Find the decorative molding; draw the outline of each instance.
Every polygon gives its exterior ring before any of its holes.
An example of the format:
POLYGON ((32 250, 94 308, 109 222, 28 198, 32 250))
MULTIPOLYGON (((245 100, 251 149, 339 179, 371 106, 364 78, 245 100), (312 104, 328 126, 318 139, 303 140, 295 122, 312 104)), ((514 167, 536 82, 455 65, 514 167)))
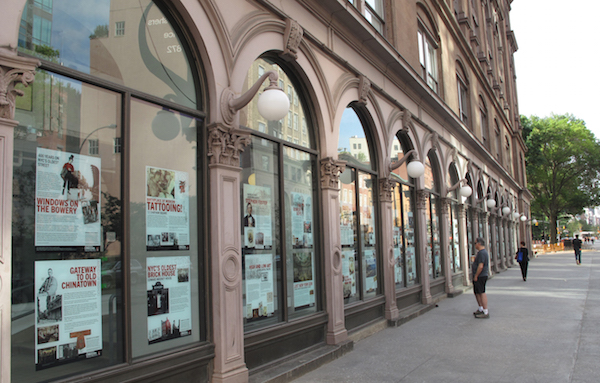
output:
POLYGON ((359 80, 358 97, 358 103, 363 104, 361 105, 366 105, 368 101, 368 96, 371 89, 371 83, 369 79, 365 76, 361 75, 359 80))
POLYGON ((430 194, 428 191, 424 190, 417 190, 416 195, 416 208, 419 209, 423 210, 427 208, 427 204, 430 194))
POLYGON ((239 167, 239 157, 241 152, 243 152, 245 147, 251 143, 250 133, 242 131, 238 129, 223 126, 219 124, 214 124, 208 127, 208 155, 210 165, 220 164, 239 167))
POLYGON ((327 157, 320 161, 321 165, 321 185, 323 189, 335 189, 339 190, 339 175, 345 170, 346 166, 346 161, 335 160, 331 157, 327 157))
POLYGON ((402 119, 402 130, 406 132, 408 132, 411 126, 412 122, 412 116, 411 112, 407 109, 404 109, 402 119))
POLYGON ((383 202, 392 202, 392 194, 395 183, 388 178, 380 178, 379 181, 379 191, 380 201, 383 202))
POLYGON ((286 21, 286 28, 284 36, 284 47, 283 57, 289 60, 296 60, 299 47, 303 37, 303 29, 297 21, 288 18, 286 21))
POLYGON ((23 58, 16 56, 6 56, 4 52, 0 52, 0 118, 14 120, 15 104, 15 100, 17 96, 23 96, 24 92, 14 88, 19 82, 26 87, 35 80, 35 68, 40 65, 39 60, 23 58))
POLYGON ((452 199, 450 198, 441 198, 441 214, 448 214, 448 209, 451 205, 452 203, 452 199))

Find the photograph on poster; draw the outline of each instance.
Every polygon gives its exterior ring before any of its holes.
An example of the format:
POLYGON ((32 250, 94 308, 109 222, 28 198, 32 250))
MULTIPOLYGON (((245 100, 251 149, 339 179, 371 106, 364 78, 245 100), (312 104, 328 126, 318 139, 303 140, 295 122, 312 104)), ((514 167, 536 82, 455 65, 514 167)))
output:
POLYGON ((57 366, 65 363, 102 355, 102 326, 101 263, 99 259, 72 260, 36 261, 34 274, 35 278, 36 304, 35 308, 36 326, 36 370, 57 366))
POLYGON ((348 298, 352 297, 356 295, 355 267, 355 249, 342 250, 342 268, 343 286, 343 290, 344 298, 348 298))
POLYGON ((247 184, 243 184, 243 206, 245 206, 245 214, 242 220, 243 238, 242 243, 245 248, 268 249, 272 249, 272 207, 271 190, 269 187, 265 187, 247 184))
POLYGON ((189 274, 191 265, 189 256, 170 256, 166 257, 148 257, 146 261, 147 319, 148 344, 152 344, 191 335, 192 334, 191 289, 189 274))
POLYGON ((294 307, 297 309, 305 307, 311 307, 315 305, 314 282, 313 278, 314 274, 314 258, 313 253, 304 251, 305 252, 297 252, 293 253, 294 288, 294 307))
POLYGON ((291 204, 290 206, 291 210, 290 214, 292 222, 292 245, 296 248, 305 248, 312 247, 313 243, 312 224, 312 212, 310 211, 311 203, 311 196, 308 194, 293 192, 291 194, 291 204))
POLYGON ((188 173, 154 167, 146 166, 146 182, 147 186, 146 201, 146 236, 147 242, 146 251, 174 250, 189 250, 190 245, 189 238, 189 188, 188 173))
POLYGON ((273 268, 273 255, 269 253, 264 253, 260 254, 245 254, 245 284, 246 306, 246 319, 249 320, 273 316, 274 312, 274 308, 273 293, 274 289, 273 268))
POLYGON ((35 221, 35 241, 36 251, 100 251, 102 244, 101 212, 100 199, 101 190, 100 185, 101 162, 100 158, 42 148, 37 148, 36 153, 35 221))

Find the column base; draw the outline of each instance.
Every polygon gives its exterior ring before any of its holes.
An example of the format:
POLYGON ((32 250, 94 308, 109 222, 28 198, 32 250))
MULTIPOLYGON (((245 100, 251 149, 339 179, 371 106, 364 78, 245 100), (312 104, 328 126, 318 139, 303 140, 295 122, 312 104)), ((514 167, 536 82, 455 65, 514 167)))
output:
POLYGON ((247 383, 249 380, 249 374, 248 369, 244 366, 228 372, 222 373, 213 373, 211 381, 215 383, 247 383))
POLYGON ((344 327, 344 329, 334 332, 328 331, 327 334, 327 344, 331 345, 335 345, 343 342, 347 340, 348 338, 348 334, 346 329, 344 327))

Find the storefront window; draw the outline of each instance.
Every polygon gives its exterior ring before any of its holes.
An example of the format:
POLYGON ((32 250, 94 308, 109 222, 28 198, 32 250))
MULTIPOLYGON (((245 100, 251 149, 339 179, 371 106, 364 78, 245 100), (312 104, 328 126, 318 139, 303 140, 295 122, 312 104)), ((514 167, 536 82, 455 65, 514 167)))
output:
MULTIPOLYGON (((393 212, 394 216, 393 225, 394 232, 393 237, 395 280, 397 290, 398 289, 415 285, 418 281, 416 254, 415 239, 414 194, 414 187, 410 178, 407 173, 406 162, 399 167, 393 170, 389 175, 395 184, 393 191, 393 212)), ((393 163, 404 157, 405 145, 397 138, 393 141, 391 162, 393 163)))
POLYGON ((132 9, 107 0, 91 4, 65 0, 54 0, 50 5, 51 38, 42 44, 28 32, 31 12, 24 12, 18 51, 40 57, 42 62, 34 81, 16 101, 13 165, 14 173, 12 275, 12 381, 34 382, 52 380, 91 372, 147 355, 177 348, 207 338, 203 319, 202 262, 199 250, 197 160, 198 132, 203 114, 198 111, 196 68, 190 68, 187 55, 171 24, 153 2, 143 0, 132 9), (132 326, 126 326, 125 308, 131 313, 132 326), (139 101, 157 96, 155 103, 139 101))
POLYGON ((427 201, 427 253, 429 261, 429 276, 434 279, 443 276, 444 272, 441 260, 439 220, 439 197, 437 191, 438 184, 437 179, 437 175, 432 168, 430 156, 427 156, 425 163, 424 186, 426 190, 430 192, 427 201))
MULTIPOLYGON (((452 272, 456 273, 462 269, 462 265, 459 247, 459 223, 458 216, 459 210, 458 197, 459 199, 458 188, 449 193, 450 203, 448 206, 448 216, 450 220, 449 237, 448 248, 451 259, 451 264, 452 272)), ((456 184, 459 180, 458 174, 456 170, 456 167, 453 162, 450 167, 447 179, 447 187, 449 188, 456 184)))
POLYGON ((341 160, 347 161, 346 169, 340 176, 340 220, 342 240, 342 266, 344 297, 346 304, 374 297, 379 292, 377 242, 375 189, 376 177, 372 172, 374 165, 371 160, 369 143, 364 130, 362 122, 357 113, 352 107, 348 107, 342 117, 342 122, 338 147, 339 151, 338 155, 341 160))
MULTIPOLYGON (((318 228, 315 181, 316 171, 316 152, 311 146, 310 129, 295 129, 291 122, 289 132, 287 125, 280 122, 266 121, 258 112, 255 97, 249 105, 240 111, 241 126, 253 130, 252 142, 240 155, 240 165, 242 169, 241 189, 242 218, 242 255, 244 325, 247 332, 305 316, 320 310, 319 291, 319 277, 318 228), (300 139, 304 145, 294 145, 300 139)), ((255 61, 248 73, 247 83, 252 85, 265 70, 277 70, 281 81, 291 97, 291 118, 301 116, 305 122, 307 116, 298 90, 282 68, 272 60, 262 58, 255 61)))

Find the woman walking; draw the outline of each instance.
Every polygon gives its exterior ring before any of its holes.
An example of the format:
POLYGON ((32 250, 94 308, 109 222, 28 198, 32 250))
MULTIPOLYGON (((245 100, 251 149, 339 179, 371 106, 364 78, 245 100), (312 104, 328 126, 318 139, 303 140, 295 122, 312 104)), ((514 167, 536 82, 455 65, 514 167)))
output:
POLYGON ((521 246, 518 250, 515 258, 520 265, 521 270, 523 279, 523 281, 526 281, 528 264, 529 259, 528 254, 528 250, 525 246, 525 242, 521 240, 521 246))

